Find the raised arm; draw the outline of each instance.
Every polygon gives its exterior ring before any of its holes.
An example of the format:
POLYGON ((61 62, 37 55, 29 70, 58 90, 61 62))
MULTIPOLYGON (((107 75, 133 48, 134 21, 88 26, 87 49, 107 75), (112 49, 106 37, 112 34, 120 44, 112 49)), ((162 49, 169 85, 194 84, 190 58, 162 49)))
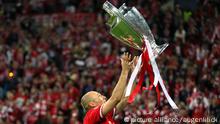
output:
MULTIPOLYGON (((125 97, 126 88, 125 87, 123 95, 120 101, 116 106, 116 111, 119 112, 123 110, 127 105, 128 104, 128 100, 129 96, 125 97)), ((133 71, 137 63, 138 59, 138 58, 136 55, 130 63, 131 70, 133 71)), ((136 86, 134 82, 133 84, 131 92, 132 90, 133 92, 133 90, 135 87, 136 86)))
POLYGON ((122 69, 121 74, 117 83, 113 91, 111 96, 103 105, 101 109, 102 115, 104 115, 104 116, 114 108, 120 101, 123 95, 125 87, 126 87, 127 78, 130 70, 129 64, 130 58, 131 60, 131 55, 127 54, 129 53, 124 53, 122 57, 121 58, 121 63, 122 69))

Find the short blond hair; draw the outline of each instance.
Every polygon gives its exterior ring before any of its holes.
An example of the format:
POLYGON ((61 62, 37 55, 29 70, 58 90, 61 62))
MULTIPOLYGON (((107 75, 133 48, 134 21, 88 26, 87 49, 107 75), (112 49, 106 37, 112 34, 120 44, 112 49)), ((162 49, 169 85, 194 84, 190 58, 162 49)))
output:
POLYGON ((88 103, 96 100, 92 97, 91 98, 91 93, 94 93, 96 91, 91 91, 89 92, 88 92, 84 95, 82 96, 81 100, 81 104, 85 111, 88 111, 90 108, 91 110, 91 108, 88 103))

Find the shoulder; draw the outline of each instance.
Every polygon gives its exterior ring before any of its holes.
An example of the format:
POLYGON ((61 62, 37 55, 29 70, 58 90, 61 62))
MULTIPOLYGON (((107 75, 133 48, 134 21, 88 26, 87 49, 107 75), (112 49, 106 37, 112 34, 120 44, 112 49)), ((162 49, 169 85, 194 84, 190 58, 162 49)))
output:
POLYGON ((102 116, 101 110, 101 106, 98 106, 94 108, 89 110, 89 112, 88 110, 84 118, 83 123, 86 124, 90 124, 95 123, 101 120, 102 116))
POLYGON ((113 117, 115 113, 115 108, 106 115, 104 117, 101 110, 102 108, 102 106, 98 106, 88 111, 85 116, 83 122, 83 124, 94 124, 108 120, 109 121, 113 122, 113 117))

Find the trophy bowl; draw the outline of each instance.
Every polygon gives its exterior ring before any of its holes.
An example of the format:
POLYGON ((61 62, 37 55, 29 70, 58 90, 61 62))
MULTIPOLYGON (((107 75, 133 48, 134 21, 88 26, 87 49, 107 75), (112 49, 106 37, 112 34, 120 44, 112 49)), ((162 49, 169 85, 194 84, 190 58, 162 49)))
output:
POLYGON ((152 48, 154 56, 156 57, 163 52, 163 50, 169 45, 166 43, 164 44, 159 46, 157 45, 149 27, 147 23, 143 17, 138 10, 134 7, 129 8, 124 4, 118 9, 109 2, 107 1, 103 4, 103 8, 109 15, 110 16, 107 22, 107 24, 110 28, 110 34, 114 37, 118 39, 120 41, 138 50, 142 50, 144 44, 143 40, 143 36, 146 36, 148 39, 152 48))

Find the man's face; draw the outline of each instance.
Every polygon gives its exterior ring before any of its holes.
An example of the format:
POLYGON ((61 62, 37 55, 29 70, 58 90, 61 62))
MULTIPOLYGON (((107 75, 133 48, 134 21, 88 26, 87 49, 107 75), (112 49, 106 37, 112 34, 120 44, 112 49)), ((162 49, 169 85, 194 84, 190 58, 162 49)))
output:
POLYGON ((100 105, 106 102, 106 97, 97 92, 94 92, 92 95, 92 96, 97 104, 100 105))
POLYGON ((88 109, 88 107, 91 108, 95 108, 93 107, 99 106, 106 102, 106 97, 95 91, 91 91, 89 92, 82 97, 81 102, 82 106, 86 109, 88 109))

